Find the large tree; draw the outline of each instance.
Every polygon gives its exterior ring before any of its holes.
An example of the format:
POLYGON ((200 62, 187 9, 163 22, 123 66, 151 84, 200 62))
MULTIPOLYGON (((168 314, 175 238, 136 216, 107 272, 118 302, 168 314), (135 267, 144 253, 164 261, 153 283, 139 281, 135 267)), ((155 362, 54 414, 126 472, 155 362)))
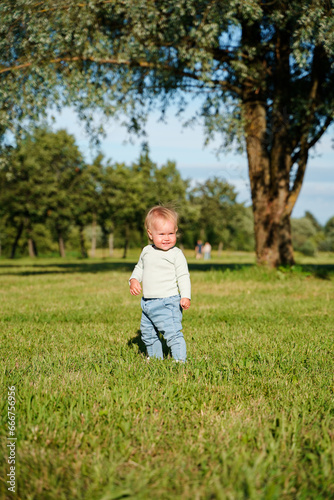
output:
POLYGON ((1 89, 0 122, 3 132, 21 116, 28 114, 32 116, 48 102, 73 102, 83 118, 98 106, 110 116, 120 109, 126 110, 130 127, 137 130, 150 105, 158 98, 163 109, 176 99, 181 110, 189 97, 200 96, 202 104, 197 116, 203 118, 208 135, 221 132, 224 138, 223 145, 243 144, 247 152, 254 218, 257 260, 272 266, 294 263, 291 239, 290 216, 301 189, 310 150, 320 139, 333 120, 334 100, 334 12, 332 2, 325 0, 269 0, 92 0, 80 2, 69 0, 35 2, 31 0, 1 1, 0 64, 1 89))

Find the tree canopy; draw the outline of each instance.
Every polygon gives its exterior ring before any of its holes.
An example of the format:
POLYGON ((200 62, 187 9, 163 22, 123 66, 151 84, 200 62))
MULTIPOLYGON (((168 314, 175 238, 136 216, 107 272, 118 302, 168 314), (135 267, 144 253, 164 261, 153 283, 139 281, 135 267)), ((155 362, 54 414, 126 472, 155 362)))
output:
POLYGON ((212 179, 191 188, 188 181, 182 179, 174 163, 169 161, 159 167, 151 160, 148 147, 144 147, 137 161, 129 165, 107 161, 99 154, 90 165, 84 161, 73 137, 63 130, 56 132, 43 128, 26 135, 10 153, 8 163, 0 172, 0 238, 4 252, 14 257, 18 248, 22 252, 22 243, 26 249, 28 241, 30 256, 36 256, 38 249, 47 254, 54 249, 54 243, 58 242, 60 255, 65 256, 65 247, 74 239, 70 234, 77 233, 77 245, 83 257, 87 257, 87 227, 96 225, 102 230, 103 240, 99 243, 105 248, 108 237, 115 234, 117 246, 123 245, 125 257, 129 245, 142 246, 148 242, 144 227, 144 219, 150 207, 157 204, 171 204, 179 212, 181 233, 180 244, 193 248, 198 237, 208 238, 215 245, 222 241, 226 248, 251 249, 253 232, 247 208, 237 202, 234 188, 222 180, 212 179))
MULTIPOLYGON (((147 238, 144 228, 144 219, 149 208, 156 204, 171 204, 180 214, 179 245, 194 249, 197 240, 209 241, 214 249, 241 250, 248 251, 254 249, 254 237, 251 208, 237 202, 236 189, 221 178, 211 178, 194 184, 182 179, 174 162, 168 161, 163 165, 159 166, 151 160, 148 146, 144 145, 137 161, 129 165, 122 163, 113 163, 99 154, 90 165, 85 162, 72 136, 63 130, 55 132, 42 127, 27 134, 9 154, 9 160, 4 168, 0 169, 0 253, 13 257, 17 254, 34 256, 38 254, 49 255, 57 251, 64 257, 68 251, 80 252, 82 257, 87 257, 90 243, 92 257, 97 246, 104 249, 109 245, 110 256, 114 245, 125 249, 122 256, 126 256, 128 247, 138 247, 147 244, 147 238)), ((333 251, 333 217, 323 228, 310 212, 306 212, 304 217, 292 220, 293 249, 312 256, 318 250, 333 251)))
POLYGON ((151 106, 157 102, 163 112, 169 103, 176 101, 180 112, 195 95, 201 97, 201 106, 197 116, 202 118, 208 137, 217 132, 222 134, 223 146, 241 145, 245 148, 248 159, 253 208, 256 245, 258 261, 274 265, 294 262, 291 237, 290 217, 302 185, 310 149, 317 143, 332 122, 334 106, 334 27, 333 4, 327 0, 288 1, 226 0, 93 0, 78 2, 71 0, 49 1, 15 0, 10 3, 1 1, 0 64, 1 91, 0 102, 0 125, 3 138, 10 127, 21 126, 24 115, 34 117, 48 105, 72 103, 88 124, 95 109, 102 109, 107 116, 120 116, 122 109, 128 118, 127 124, 130 130, 139 131, 151 106))

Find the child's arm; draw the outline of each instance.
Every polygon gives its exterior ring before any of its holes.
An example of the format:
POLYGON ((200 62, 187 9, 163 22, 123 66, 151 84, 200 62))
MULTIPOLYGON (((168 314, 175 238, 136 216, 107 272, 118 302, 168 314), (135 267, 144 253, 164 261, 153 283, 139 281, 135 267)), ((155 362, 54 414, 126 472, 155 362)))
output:
POLYGON ((176 275, 177 280, 179 289, 181 295, 180 306, 185 310, 189 308, 191 304, 191 286, 189 272, 187 262, 185 257, 183 253, 179 252, 177 255, 175 263, 176 275))
POLYGON ((133 295, 139 295, 141 292, 141 287, 140 282, 142 281, 143 271, 143 260, 142 258, 144 250, 143 250, 137 263, 133 271, 129 280, 130 289, 130 293, 133 295))
POLYGON ((189 308, 191 304, 191 300, 187 298, 181 298, 180 303, 180 304, 182 308, 183 309, 187 309, 189 308))
POLYGON ((133 278, 130 281, 130 293, 133 295, 139 295, 141 292, 141 287, 140 283, 137 279, 133 278))

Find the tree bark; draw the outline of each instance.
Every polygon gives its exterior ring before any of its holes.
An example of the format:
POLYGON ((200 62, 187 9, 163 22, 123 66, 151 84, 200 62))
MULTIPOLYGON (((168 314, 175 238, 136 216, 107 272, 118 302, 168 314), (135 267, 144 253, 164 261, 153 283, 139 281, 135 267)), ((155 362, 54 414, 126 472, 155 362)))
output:
MULTIPOLYGON (((294 265, 294 260, 291 233, 290 218, 293 206, 290 197, 290 175, 293 162, 292 157, 293 147, 290 136, 289 123, 285 116, 289 114, 290 100, 288 81, 290 81, 290 55, 289 30, 277 30, 275 52, 275 88, 271 119, 269 124, 267 116, 265 78, 264 73, 257 84, 250 80, 245 83, 242 99, 245 122, 245 134, 253 210, 257 262, 272 267, 277 267, 281 265, 294 265)), ((260 26, 255 22, 253 25, 245 25, 243 29, 243 37, 246 45, 253 44, 260 38, 260 26)), ((266 61, 259 54, 254 58, 258 68, 266 68, 266 61)))
POLYGON ((24 226, 23 222, 21 222, 18 228, 16 236, 11 249, 11 253, 10 257, 12 260, 15 256, 16 250, 24 228, 24 226))
POLYGON ((37 254, 36 251, 36 246, 34 241, 32 237, 32 225, 30 220, 29 217, 26 217, 25 220, 25 224, 28 236, 28 249, 29 257, 31 258, 35 258, 37 254))
POLYGON ((91 253, 91 257, 93 257, 94 259, 96 252, 96 224, 97 226, 96 218, 96 214, 93 214, 92 227, 92 238, 91 253))
POLYGON ((275 208, 279 205, 278 200, 274 200, 266 204, 266 209, 263 209, 263 204, 257 200, 253 201, 254 221, 254 225, 256 245, 256 255, 258 264, 264 264, 270 267, 277 267, 281 265, 292 265, 295 263, 294 259, 291 235, 290 215, 282 213, 281 207, 275 208))
POLYGON ((59 251, 61 258, 65 258, 66 257, 65 246, 62 234, 60 233, 58 233, 58 237, 59 251))
POLYGON ((109 252, 109 257, 113 257, 114 251, 114 234, 110 232, 108 240, 109 252))
POLYGON ((80 245, 81 253, 82 258, 87 258, 88 256, 87 250, 86 249, 84 233, 84 226, 80 225, 79 228, 80 245))
MULTIPOLYGON (((290 157, 284 146, 277 155, 269 157, 266 147, 266 132, 267 128, 265 107, 261 101, 250 101, 244 103, 246 142, 254 219, 254 226, 257 262, 272 267, 277 267, 281 265, 294 265, 294 260, 291 235, 289 201, 289 165, 290 157)), ((278 137, 282 144, 283 139, 282 137, 278 137)))
POLYGON ((28 238, 28 247, 29 257, 34 258, 36 257, 35 248, 35 246, 32 238, 28 238))
POLYGON ((128 246, 129 242, 129 228, 126 224, 124 233, 124 239, 123 254, 122 258, 125 259, 127 255, 128 246))

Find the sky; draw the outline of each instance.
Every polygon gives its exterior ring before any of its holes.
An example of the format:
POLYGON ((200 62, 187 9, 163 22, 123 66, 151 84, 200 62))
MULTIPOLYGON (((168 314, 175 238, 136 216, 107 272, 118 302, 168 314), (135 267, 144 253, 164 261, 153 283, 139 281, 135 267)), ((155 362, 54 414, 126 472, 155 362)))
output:
MULTIPOLYGON (((160 122, 158 113, 151 114, 146 127, 147 136, 145 140, 149 146, 151 159, 159 166, 165 164, 168 160, 175 161, 178 170, 183 178, 190 178, 194 181, 204 181, 210 177, 216 176, 235 186, 235 190, 238 194, 237 201, 250 205, 251 201, 248 175, 247 160, 245 155, 229 153, 221 154, 218 159, 215 152, 219 144, 218 140, 211 142, 208 146, 204 146, 205 137, 201 125, 189 127, 182 127, 182 121, 169 109, 165 123, 160 122)), ((300 218, 308 211, 314 215, 320 224, 324 225, 334 214, 334 167, 333 130, 332 128, 311 153, 305 175, 302 189, 291 217, 300 218)), ((143 138, 133 138, 131 143, 126 131, 118 122, 110 120, 105 127, 106 137, 102 139, 100 147, 103 154, 113 162, 123 162, 129 165, 139 158, 143 138)), ((55 117, 54 130, 64 128, 76 138, 76 143, 88 162, 98 153, 91 149, 90 142, 84 128, 84 124, 80 124, 77 117, 71 109, 66 108, 59 114, 52 113, 55 117)))

